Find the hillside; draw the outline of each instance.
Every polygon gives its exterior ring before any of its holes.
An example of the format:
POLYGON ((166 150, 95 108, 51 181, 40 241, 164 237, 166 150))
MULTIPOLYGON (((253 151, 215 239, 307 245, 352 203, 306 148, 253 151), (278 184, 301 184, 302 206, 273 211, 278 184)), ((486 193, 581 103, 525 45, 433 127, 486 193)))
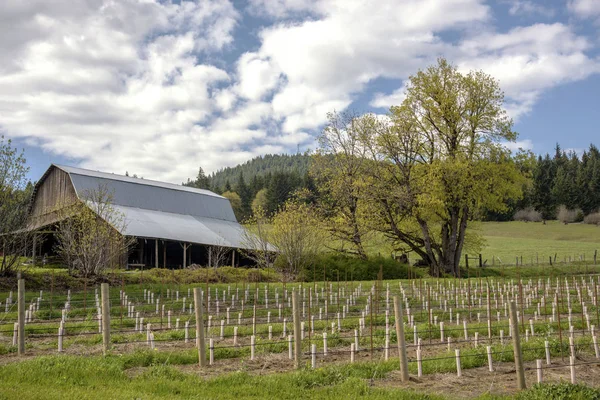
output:
MULTIPOLYGON (((307 172, 310 160, 310 155, 306 154, 269 154, 257 157, 237 166, 224 168, 206 177, 209 187, 218 192, 223 192, 227 182, 233 187, 235 186, 242 172, 245 182, 251 182, 256 177, 262 177, 276 172, 289 174, 292 173, 302 176, 307 172)), ((194 182, 192 179, 187 182, 194 182)))

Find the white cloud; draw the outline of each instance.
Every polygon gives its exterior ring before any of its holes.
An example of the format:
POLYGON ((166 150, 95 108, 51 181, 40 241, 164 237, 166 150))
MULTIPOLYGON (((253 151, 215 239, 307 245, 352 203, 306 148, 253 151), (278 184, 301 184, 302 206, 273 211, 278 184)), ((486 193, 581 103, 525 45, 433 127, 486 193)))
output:
MULTIPOLYGON (((314 131, 325 122, 327 112, 346 109, 377 77, 401 80, 443 55, 463 69, 481 69, 498 78, 506 93, 509 113, 520 118, 533 108, 546 89, 599 72, 598 61, 589 57, 593 45, 566 24, 539 24, 495 32, 492 11, 485 0, 379 0, 376 6, 365 0, 251 0, 245 10, 269 19, 270 26, 256 28, 258 46, 246 49, 234 41, 234 30, 244 17, 228 0, 202 0, 178 2, 151 0, 29 0, 5 0, 0 3, 0 48, 5 60, 0 66, 0 131, 39 145, 49 152, 81 159, 82 166, 122 173, 126 170, 151 178, 179 182, 195 174, 199 163, 208 171, 242 162, 264 152, 278 152, 312 144, 314 131), (227 67, 223 54, 233 50, 241 55, 227 67), (447 31, 456 39, 445 41, 447 31)), ((371 106, 386 108, 403 100, 403 86, 372 95, 371 106)), ((513 0, 514 14, 541 12, 531 0, 513 0)), ((581 15, 585 9, 583 0, 570 2, 571 10, 581 15)))
POLYGON ((594 18, 600 16, 600 1, 596 0, 569 0, 568 5, 569 10, 573 13, 582 18, 594 18))
MULTIPOLYGON (((435 60, 436 56, 448 48, 434 32, 440 30, 455 29, 489 20, 489 8, 480 0, 406 0, 400 6, 396 0, 379 0, 375 8, 371 2, 355 0, 323 0, 314 2, 313 8, 322 18, 308 20, 301 23, 280 23, 261 32, 262 45, 258 52, 262 57, 271 60, 273 66, 281 71, 287 81, 273 98, 273 105, 276 115, 284 121, 283 127, 286 132, 317 127, 325 121, 327 111, 345 109, 353 100, 355 94, 361 92, 371 80, 377 77, 395 77, 404 78, 421 66, 435 60)), ((290 6, 289 11, 295 11, 297 6, 290 6)), ((289 2, 277 2, 281 7, 289 2)))
POLYGON ((509 10, 509 14, 514 16, 521 15, 529 16, 530 15, 539 15, 548 18, 555 16, 555 11, 551 8, 545 6, 536 2, 528 0, 511 0, 507 2, 510 5, 509 10))
POLYGON ((389 95, 382 93, 376 93, 370 103, 371 107, 384 108, 388 108, 392 106, 398 106, 403 102, 406 97, 406 80, 405 85, 397 89, 389 95))
POLYGON ((278 85, 280 73, 272 64, 269 59, 262 59, 255 53, 244 53, 237 62, 237 68, 239 80, 238 92, 245 98, 253 100, 259 100, 266 94, 273 90, 278 85))
POLYGON ((482 70, 498 79, 507 96, 507 107, 513 118, 521 117, 529 112, 543 91, 560 84, 584 79, 594 73, 600 72, 600 62, 585 55, 590 46, 587 40, 576 35, 569 26, 559 23, 553 24, 536 24, 531 26, 515 28, 506 33, 485 33, 466 40, 460 45, 461 54, 458 63, 463 70, 482 70))
POLYGON ((533 148, 533 142, 529 139, 525 139, 520 141, 512 142, 508 142, 504 143, 504 147, 514 152, 515 152, 521 149, 524 150, 532 150, 533 148))

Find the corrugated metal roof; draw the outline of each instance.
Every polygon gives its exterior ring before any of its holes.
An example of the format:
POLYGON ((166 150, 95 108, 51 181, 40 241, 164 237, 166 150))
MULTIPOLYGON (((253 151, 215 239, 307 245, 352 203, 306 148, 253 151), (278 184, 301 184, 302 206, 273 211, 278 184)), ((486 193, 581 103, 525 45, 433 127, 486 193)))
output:
POLYGON ((156 211, 116 205, 115 209, 124 216, 126 226, 123 234, 131 236, 164 239, 185 242, 239 248, 247 248, 244 238, 244 228, 236 222, 215 219, 203 217, 156 211))
POLYGON ((191 188, 183 186, 143 179, 134 178, 71 167, 58 166, 55 166, 68 173, 79 198, 83 200, 86 191, 95 190, 102 185, 109 189, 113 197, 113 204, 122 206, 202 217, 237 222, 229 200, 210 191, 191 188))
POLYGON ((138 178, 111 173, 108 173, 75 167, 53 164, 56 167, 70 174, 74 174, 83 175, 89 177, 103 178, 111 180, 156 187, 175 190, 208 195, 221 198, 223 197, 211 191, 203 189, 199 189, 186 186, 163 182, 148 179, 138 178))
POLYGON ((85 191, 97 189, 102 184, 113 194, 113 205, 124 217, 126 226, 122 234, 130 236, 161 239, 226 247, 245 248, 244 229, 237 221, 230 203, 228 199, 207 190, 196 189, 178 185, 65 166, 53 165, 69 174, 74 187, 79 198, 85 202, 85 191))

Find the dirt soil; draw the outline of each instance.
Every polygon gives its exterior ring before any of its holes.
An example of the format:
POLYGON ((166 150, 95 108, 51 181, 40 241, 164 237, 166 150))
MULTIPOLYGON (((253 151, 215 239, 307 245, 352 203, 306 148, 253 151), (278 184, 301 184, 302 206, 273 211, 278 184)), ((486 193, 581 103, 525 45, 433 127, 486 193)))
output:
MULTIPOLYGON (((487 393, 494 395, 510 395, 518 392, 515 369, 513 363, 499 363, 494 366, 494 372, 489 372, 488 366, 473 369, 463 370, 462 377, 457 377, 456 373, 446 373, 425 375, 419 378, 411 374, 410 382, 406 383, 401 382, 399 371, 393 371, 384 379, 372 381, 376 387, 401 388, 406 388, 433 394, 441 394, 458 399, 472 399, 487 393)), ((576 374, 576 382, 596 387, 600 386, 600 363, 575 366, 576 374)), ((543 377, 543 382, 570 382, 570 370, 568 363, 558 362, 553 360, 553 364, 547 370, 544 362, 543 377)), ((533 386, 537 381, 536 367, 535 362, 526 362, 525 367, 525 379, 528 387, 533 386)), ((588 362, 594 362, 591 360, 577 360, 577 363, 588 362)))

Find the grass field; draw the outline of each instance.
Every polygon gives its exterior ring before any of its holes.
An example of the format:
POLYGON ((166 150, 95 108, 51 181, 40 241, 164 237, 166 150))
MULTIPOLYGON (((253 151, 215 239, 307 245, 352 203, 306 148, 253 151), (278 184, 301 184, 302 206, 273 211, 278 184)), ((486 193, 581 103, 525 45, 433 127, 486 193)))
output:
MULTIPOLYGON (((485 241, 481 252, 483 260, 487 260, 487 265, 491 265, 494 258, 494 265, 500 265, 515 264, 517 256, 525 265, 534 264, 548 264, 550 256, 558 262, 571 261, 579 262, 581 256, 585 256, 585 261, 592 263, 594 253, 600 246, 600 226, 578 223, 565 225, 557 221, 549 221, 545 224, 513 221, 509 222, 477 222, 471 223, 470 228, 479 233, 485 241)), ((383 237, 376 235, 369 242, 367 246, 369 253, 373 255, 380 254, 386 256, 392 253, 392 247, 383 237)), ((475 256, 477 252, 473 251, 470 255, 475 256)), ((466 249, 463 254, 470 252, 466 249)), ((473 266, 477 262, 473 261, 473 266)))
POLYGON ((515 264, 517 257, 522 257, 524 264, 536 263, 538 259, 540 263, 549 263, 548 258, 556 256, 556 260, 560 262, 571 257, 571 261, 579 261, 579 256, 585 255, 585 260, 589 262, 593 260, 594 251, 600 248, 600 227, 593 225, 579 223, 565 225, 557 221, 548 221, 545 225, 541 223, 509 222, 491 222, 481 223, 477 227, 480 233, 485 238, 486 244, 482 251, 483 260, 488 259, 488 266, 492 261, 492 257, 496 257, 495 264, 500 259, 503 264, 515 264))

